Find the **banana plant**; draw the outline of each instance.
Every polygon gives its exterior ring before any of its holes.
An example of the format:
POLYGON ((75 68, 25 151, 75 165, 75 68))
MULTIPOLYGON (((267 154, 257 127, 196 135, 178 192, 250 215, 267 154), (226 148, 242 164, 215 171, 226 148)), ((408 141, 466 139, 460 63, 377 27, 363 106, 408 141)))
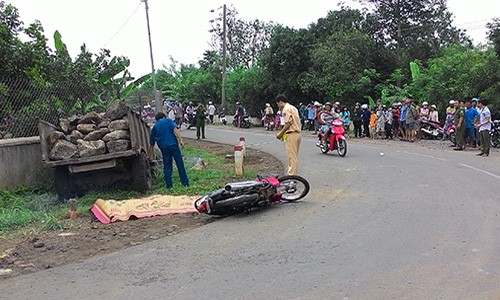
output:
POLYGON ((150 80, 151 80, 151 74, 147 74, 143 76, 134 81, 129 84, 123 89, 121 90, 120 95, 120 99, 124 99, 134 90, 150 80))

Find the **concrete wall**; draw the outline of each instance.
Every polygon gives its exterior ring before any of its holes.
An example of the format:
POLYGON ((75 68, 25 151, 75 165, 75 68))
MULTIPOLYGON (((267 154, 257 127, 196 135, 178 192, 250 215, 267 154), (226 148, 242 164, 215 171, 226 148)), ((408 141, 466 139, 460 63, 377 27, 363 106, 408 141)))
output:
POLYGON ((5 189, 13 189, 22 186, 29 186, 37 184, 47 179, 50 173, 44 168, 42 162, 39 136, 26 138, 2 139, 0 141, 0 188, 5 189))

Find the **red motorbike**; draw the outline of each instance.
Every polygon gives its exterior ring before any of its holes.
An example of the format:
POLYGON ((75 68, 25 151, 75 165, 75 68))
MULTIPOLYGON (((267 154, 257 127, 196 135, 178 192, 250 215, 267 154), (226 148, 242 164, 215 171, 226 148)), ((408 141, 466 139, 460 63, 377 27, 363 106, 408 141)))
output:
POLYGON ((332 124, 329 137, 326 141, 326 143, 321 143, 324 133, 320 132, 318 136, 320 140, 319 146, 322 153, 326 154, 330 151, 337 150, 338 156, 344 157, 347 153, 347 143, 344 134, 343 122, 339 119, 333 119, 332 124))
POLYGON ((201 213, 212 215, 227 215, 245 211, 249 211, 254 208, 260 208, 276 202, 285 201, 289 202, 298 200, 306 196, 309 191, 310 186, 307 180, 297 175, 290 175, 281 177, 259 178, 258 180, 233 183, 229 183, 223 188, 214 191, 196 200, 194 204, 195 208, 201 213))

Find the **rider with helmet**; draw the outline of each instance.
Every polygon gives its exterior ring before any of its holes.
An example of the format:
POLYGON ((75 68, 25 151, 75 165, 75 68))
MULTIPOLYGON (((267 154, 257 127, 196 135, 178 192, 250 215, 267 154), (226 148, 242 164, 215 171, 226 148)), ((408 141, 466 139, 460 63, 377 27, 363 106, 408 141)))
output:
POLYGON ((429 118, 430 110, 428 102, 424 101, 422 104, 422 108, 420 108, 420 112, 419 113, 420 119, 425 121, 429 120, 429 118))
MULTIPOLYGON (((320 131, 322 134, 321 142, 324 146, 325 145, 330 133, 332 126, 332 121, 336 118, 334 114, 331 112, 332 108, 332 104, 330 102, 326 102, 324 106, 322 112, 321 110, 318 114, 318 122, 320 125, 320 131)), ((320 142, 318 142, 318 146, 320 146, 320 142)))

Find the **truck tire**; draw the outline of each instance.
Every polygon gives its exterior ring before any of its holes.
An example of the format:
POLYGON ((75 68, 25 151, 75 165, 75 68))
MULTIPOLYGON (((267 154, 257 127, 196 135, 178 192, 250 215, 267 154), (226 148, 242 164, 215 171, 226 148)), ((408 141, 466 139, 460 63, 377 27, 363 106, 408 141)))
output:
POLYGON ((131 159, 131 171, 130 169, 131 174, 132 188, 138 192, 143 193, 151 189, 153 184, 153 180, 150 166, 148 161, 147 161, 145 153, 142 152, 141 154, 131 159))
POLYGON ((58 196, 63 200, 67 200, 78 196, 78 187, 76 183, 71 176, 70 172, 68 171, 67 167, 57 167, 54 172, 54 188, 58 196))

